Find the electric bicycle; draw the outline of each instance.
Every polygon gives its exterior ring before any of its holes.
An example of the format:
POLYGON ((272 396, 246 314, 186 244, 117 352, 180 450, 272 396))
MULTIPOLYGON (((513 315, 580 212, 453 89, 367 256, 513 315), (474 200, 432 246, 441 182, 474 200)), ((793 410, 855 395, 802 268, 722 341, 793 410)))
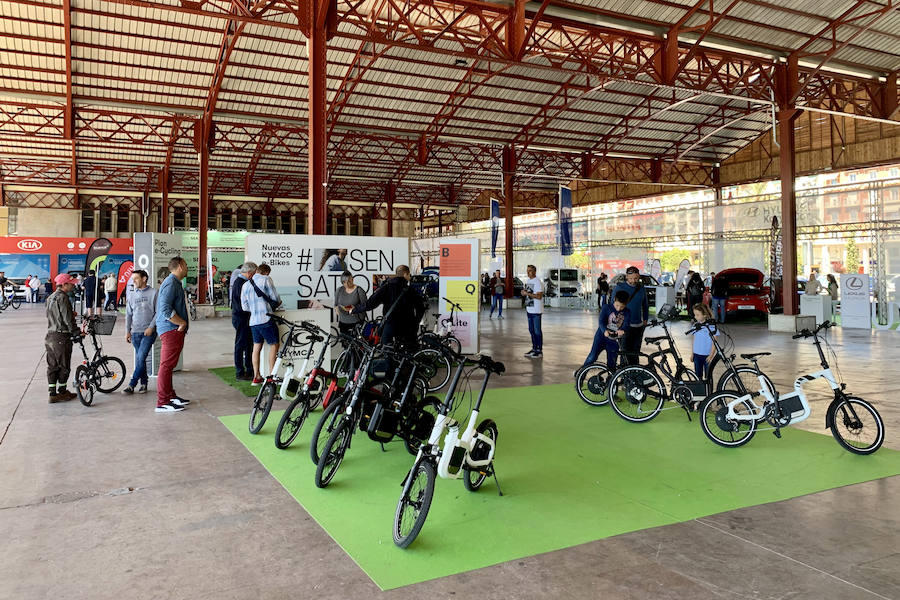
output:
POLYGON ((826 411, 825 426, 842 447, 855 454, 872 454, 880 448, 884 440, 884 426, 881 416, 870 402, 846 393, 846 383, 838 381, 831 369, 821 345, 820 332, 831 327, 833 323, 826 321, 813 330, 805 329, 791 339, 812 338, 820 358, 821 370, 798 377, 794 383, 794 392, 782 395, 767 387, 762 375, 758 370, 757 357, 768 353, 747 354, 741 356, 751 361, 759 374, 760 390, 747 393, 724 391, 712 395, 701 407, 701 426, 709 439, 720 446, 735 448, 748 443, 757 431, 761 431, 760 424, 767 423, 777 438, 781 438, 781 428, 807 420, 811 412, 810 405, 802 389, 803 385, 816 379, 825 379, 833 390, 834 396, 826 411), (762 398, 762 405, 757 403, 757 398, 762 398))
POLYGON ((84 317, 82 321, 82 333, 74 336, 72 341, 80 347, 83 357, 82 363, 75 368, 75 383, 76 393, 81 403, 85 406, 90 406, 93 402, 95 391, 106 393, 112 393, 124 383, 126 375, 126 368, 124 362, 117 357, 102 355, 102 345, 97 336, 102 335, 111 335, 116 321, 116 314, 110 315, 97 315, 84 317), (84 337, 89 337, 94 349, 90 358, 84 346, 84 337))
POLYGON ((429 438, 418 450, 414 463, 404 480, 393 523, 393 540, 398 547, 407 548, 418 536, 426 520, 432 501, 436 476, 446 479, 457 479, 462 478, 466 489, 473 492, 478 490, 489 476, 493 476, 498 492, 502 497, 502 492, 496 476, 494 462, 498 430, 495 422, 487 418, 476 425, 490 374, 502 374, 505 370, 503 363, 494 361, 485 355, 469 359, 457 354, 456 361, 458 365, 444 401, 441 405, 429 438), (466 367, 484 370, 484 377, 478 398, 470 414, 466 427, 460 436, 458 422, 451 417, 461 376, 466 367), (443 448, 439 445, 443 436, 443 448))

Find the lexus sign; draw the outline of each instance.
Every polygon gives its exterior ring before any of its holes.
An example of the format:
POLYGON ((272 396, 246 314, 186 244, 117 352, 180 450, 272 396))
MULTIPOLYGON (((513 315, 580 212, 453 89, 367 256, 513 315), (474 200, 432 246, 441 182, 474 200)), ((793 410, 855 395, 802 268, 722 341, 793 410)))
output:
POLYGON ((17 243, 17 247, 21 250, 26 251, 35 251, 40 250, 43 246, 42 242, 38 240, 32 239, 23 239, 17 243))

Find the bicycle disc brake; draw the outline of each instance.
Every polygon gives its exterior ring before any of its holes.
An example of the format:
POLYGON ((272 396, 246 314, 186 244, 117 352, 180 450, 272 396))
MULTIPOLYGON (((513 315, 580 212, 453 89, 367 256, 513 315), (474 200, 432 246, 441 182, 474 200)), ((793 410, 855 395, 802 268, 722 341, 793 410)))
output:
POLYGON ((590 392, 594 394, 603 394, 606 390, 606 381, 603 380, 600 375, 594 375, 589 377, 587 382, 587 386, 590 392))
POLYGON ((728 405, 720 407, 716 412, 715 417, 717 427, 724 432, 736 432, 739 426, 737 421, 731 421, 727 419, 728 409, 728 405))
POLYGON ((631 404, 638 404, 644 401, 647 396, 647 391, 643 381, 644 376, 640 374, 631 373, 625 376, 625 382, 626 396, 631 404))

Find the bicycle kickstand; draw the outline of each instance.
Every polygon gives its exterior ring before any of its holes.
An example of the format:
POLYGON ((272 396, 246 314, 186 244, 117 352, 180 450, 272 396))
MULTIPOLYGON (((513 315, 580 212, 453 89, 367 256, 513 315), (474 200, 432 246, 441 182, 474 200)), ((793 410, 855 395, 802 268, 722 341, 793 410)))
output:
POLYGON ((386 452, 386 450, 382 441, 380 444, 382 452, 386 452))
POLYGON ((491 467, 491 473, 493 476, 494 481, 498 491, 498 495, 502 497, 503 495, 496 473, 496 469, 492 464, 491 467))

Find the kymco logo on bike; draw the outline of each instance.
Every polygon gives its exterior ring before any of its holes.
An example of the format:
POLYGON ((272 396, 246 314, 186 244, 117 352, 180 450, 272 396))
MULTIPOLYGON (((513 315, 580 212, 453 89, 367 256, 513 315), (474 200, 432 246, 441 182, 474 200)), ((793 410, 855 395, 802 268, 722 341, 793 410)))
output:
POLYGON ((20 250, 27 251, 35 251, 41 249, 43 244, 39 240, 29 239, 25 239, 18 242, 17 246, 20 250))

